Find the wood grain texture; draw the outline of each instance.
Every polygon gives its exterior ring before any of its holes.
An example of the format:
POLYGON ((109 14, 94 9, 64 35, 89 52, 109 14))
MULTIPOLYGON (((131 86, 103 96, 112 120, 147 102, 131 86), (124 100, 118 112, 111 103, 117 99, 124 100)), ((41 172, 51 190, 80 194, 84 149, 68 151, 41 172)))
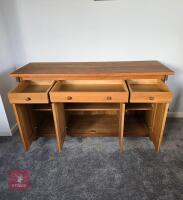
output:
POLYGON ((156 79, 140 79, 138 80, 128 80, 126 81, 129 89, 130 95, 130 102, 135 103, 155 103, 170 102, 172 98, 172 93, 163 81, 156 79))
POLYGON ((56 134, 56 138, 57 142, 58 151, 61 152, 64 141, 64 140, 66 133, 65 118, 64 105, 61 103, 52 103, 53 116, 54 120, 56 134))
POLYGON ((36 131, 34 129, 33 124, 34 126, 31 112, 30 107, 29 107, 25 105, 19 104, 13 104, 13 107, 16 118, 17 123, 19 130, 20 135, 25 151, 28 151, 31 144, 34 139, 35 139, 36 135, 36 131))
POLYGON ((68 115, 67 128, 68 126, 67 134, 73 136, 82 136, 86 137, 87 136, 91 137, 110 136, 118 136, 119 134, 119 123, 117 115, 103 114, 94 114, 94 115, 90 113, 81 115, 75 114, 76 113, 72 113, 68 115))
POLYGON ((174 72, 159 62, 157 61, 125 61, 123 62, 67 62, 53 63, 49 62, 35 63, 30 63, 22 67, 11 73, 11 76, 25 79, 29 80, 38 79, 61 80, 66 80, 99 79, 119 79, 142 78, 162 78, 167 75, 173 75, 174 72))
POLYGON ((68 111, 96 111, 94 110, 99 111, 104 111, 108 110, 106 111, 120 110, 120 107, 118 103, 66 103, 64 106, 65 110, 68 111))
POLYGON ((45 63, 30 63, 12 73, 11 76, 15 77, 20 83, 14 90, 9 93, 10 102, 13 103, 14 110, 19 128, 21 137, 25 150, 28 150, 35 136, 50 135, 56 135, 58 150, 61 151, 66 133, 66 126, 69 135, 78 136, 118 136, 119 140, 120 150, 123 151, 123 136, 150 136, 155 146, 156 151, 159 152, 162 139, 168 108, 168 104, 173 96, 163 81, 167 80, 168 75, 174 75, 173 71, 169 69, 158 61, 135 61, 133 62, 79 62, 45 63), (42 118, 35 131, 35 118, 41 112, 42 118), (53 114, 53 119, 48 122, 49 118, 46 118, 46 113, 53 114), (64 103, 73 103, 68 106, 64 107, 64 103), (125 115, 125 103, 130 102, 127 106, 125 115), (50 82, 58 80, 55 85, 50 82), (48 103, 51 98, 52 107, 48 103), (124 80, 128 83, 128 89, 124 81, 124 80), (34 112, 34 117, 31 112, 34 112), (40 105, 44 103, 48 104, 40 105))
POLYGON ((54 86, 50 92, 50 96, 51 102, 104 102, 108 103, 123 102, 127 102, 128 100, 128 90, 124 81, 120 81, 120 83, 112 84, 108 83, 108 81, 107 81, 100 83, 99 84, 99 80, 96 84, 95 81, 87 83, 88 82, 76 83, 66 83, 63 81, 57 81, 57 82, 54 86))
POLYGON ((121 153, 124 149, 124 139, 123 141, 124 135, 124 127, 125 113, 125 104, 120 103, 120 107, 119 120, 119 146, 121 153))
POLYGON ((167 103, 158 103, 160 104, 156 104, 155 111, 154 121, 151 133, 149 134, 151 134, 151 138, 155 147, 155 149, 157 153, 160 151, 160 148, 163 136, 165 124, 167 116, 169 104, 167 103))
POLYGON ((50 90, 54 84, 54 81, 46 81, 48 82, 42 81, 37 82, 29 81, 21 81, 16 88, 9 92, 8 94, 9 100, 11 103, 22 104, 27 104, 44 103, 48 103, 49 101, 49 96, 48 94, 50 90))
POLYGON ((126 111, 131 110, 152 110, 152 104, 150 103, 129 103, 127 104, 126 105, 126 111))

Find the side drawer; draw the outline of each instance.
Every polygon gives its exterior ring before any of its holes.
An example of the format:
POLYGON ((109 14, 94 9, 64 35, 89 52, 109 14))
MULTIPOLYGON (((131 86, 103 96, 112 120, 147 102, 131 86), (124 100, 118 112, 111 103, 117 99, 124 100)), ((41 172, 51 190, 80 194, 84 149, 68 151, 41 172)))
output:
POLYGON ((127 80, 127 84, 130 91, 130 102, 135 103, 135 102, 144 103, 157 103, 170 102, 172 98, 172 94, 167 85, 162 81, 158 79, 138 79, 136 80, 132 79, 134 80, 127 80))
POLYGON ((53 81, 21 81, 15 89, 8 93, 8 95, 10 103, 23 104, 44 103, 48 103, 49 102, 49 98, 48 94, 54 83, 53 81))
POLYGON ((104 102, 108 103, 121 102, 128 102, 128 90, 126 85, 124 81, 112 81, 108 80, 110 81, 58 81, 54 86, 50 92, 50 98, 52 102, 104 102))

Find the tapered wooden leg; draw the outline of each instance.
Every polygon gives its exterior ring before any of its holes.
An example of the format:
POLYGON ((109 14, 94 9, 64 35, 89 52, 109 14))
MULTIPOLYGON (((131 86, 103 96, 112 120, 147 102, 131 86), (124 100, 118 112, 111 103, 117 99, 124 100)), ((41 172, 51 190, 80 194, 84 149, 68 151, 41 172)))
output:
POLYGON ((156 106, 154 121, 153 127, 152 129, 151 136, 153 143, 155 147, 155 151, 158 153, 160 150, 160 148, 162 141, 164 130, 166 120, 168 111, 169 104, 167 103, 158 103, 156 106))
POLYGON ((64 108, 64 104, 62 103, 52 103, 53 116, 54 120, 56 134, 56 138, 57 142, 58 151, 61 152, 64 141, 65 136, 66 134, 65 117, 64 108))
POLYGON ((120 103, 120 107, 119 120, 119 143, 120 151, 122 152, 124 149, 124 139, 123 141, 124 135, 124 124, 125 110, 125 104, 120 103))

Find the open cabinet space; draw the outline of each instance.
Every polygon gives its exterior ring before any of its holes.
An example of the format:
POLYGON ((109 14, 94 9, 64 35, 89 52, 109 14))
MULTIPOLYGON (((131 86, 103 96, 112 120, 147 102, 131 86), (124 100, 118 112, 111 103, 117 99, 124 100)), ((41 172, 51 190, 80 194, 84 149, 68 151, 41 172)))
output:
POLYGON ((97 111, 91 112, 93 111, 82 112, 82 113, 78 111, 72 112, 67 111, 69 112, 66 113, 67 117, 67 134, 73 136, 118 136, 119 132, 119 113, 113 113, 105 111, 97 111))
POLYGON ((35 126, 38 138, 39 137, 43 137, 52 136, 50 137, 54 136, 55 138, 55 128, 54 123, 53 116, 52 112, 48 111, 34 111, 33 109, 33 112, 35 120, 35 126))
POLYGON ((148 124, 146 116, 148 115, 148 111, 140 110, 127 110, 126 114, 125 115, 125 120, 124 135, 127 136, 149 136, 150 132, 150 128, 148 124))
POLYGON ((60 103, 52 103, 52 107, 56 131, 57 142, 59 151, 61 151, 64 141, 65 135, 74 136, 92 137, 109 136, 115 136, 119 137, 119 142, 121 151, 123 148, 123 134, 124 120, 125 104, 113 104, 113 106, 109 106, 108 104, 94 103, 88 103, 84 105, 80 103, 66 103, 68 104, 60 103))
POLYGON ((154 104, 150 103, 128 103, 126 106, 125 119, 125 123, 124 136, 140 136, 144 137, 145 136, 149 137, 150 135, 151 129, 153 124, 155 107, 154 104))
POLYGON ((32 142, 38 138, 39 137, 51 136, 55 136, 55 129, 52 112, 48 111, 49 112, 36 111, 32 108, 34 108, 34 105, 32 104, 13 104, 13 106, 16 118, 20 133, 21 137, 25 150, 28 150, 32 142))

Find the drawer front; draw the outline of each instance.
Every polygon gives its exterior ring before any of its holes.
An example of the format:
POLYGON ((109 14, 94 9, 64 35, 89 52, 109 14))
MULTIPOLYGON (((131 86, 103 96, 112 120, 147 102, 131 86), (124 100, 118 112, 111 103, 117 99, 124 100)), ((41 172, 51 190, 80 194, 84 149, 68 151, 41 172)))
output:
POLYGON ((17 87, 10 92, 8 94, 9 99, 10 103, 17 104, 25 104, 42 103, 47 103, 49 102, 49 98, 48 93, 54 84, 54 81, 21 81, 17 86, 17 87))
POLYGON ((133 92, 132 94, 131 92, 130 98, 130 102, 133 102, 136 103, 134 102, 138 103, 136 102, 143 103, 157 103, 170 102, 172 98, 172 96, 171 92, 165 92, 153 93, 133 92))
POLYGON ((47 103, 49 102, 48 95, 47 93, 39 93, 41 94, 37 93, 10 93, 8 94, 9 100, 12 103, 32 104, 35 103, 47 103))
POLYGON ((170 102, 172 98, 172 94, 168 87, 165 83, 160 80, 156 79, 141 79, 137 80, 133 79, 135 80, 127 80, 127 84, 130 92, 130 102, 138 103, 159 103, 170 102))
POLYGON ((50 94, 51 101, 54 102, 104 102, 108 103, 121 102, 127 102, 128 100, 128 94, 127 92, 121 93, 123 92, 54 92, 50 94))

